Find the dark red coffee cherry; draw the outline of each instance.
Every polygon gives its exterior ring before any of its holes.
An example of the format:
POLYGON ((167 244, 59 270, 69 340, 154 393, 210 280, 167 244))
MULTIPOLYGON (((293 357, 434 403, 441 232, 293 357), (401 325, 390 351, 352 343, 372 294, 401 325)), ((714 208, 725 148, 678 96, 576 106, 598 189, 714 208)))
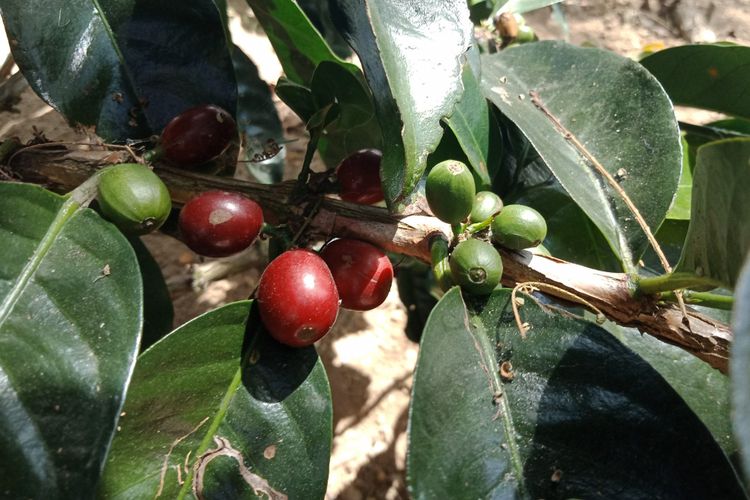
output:
POLYGON ((224 257, 238 252, 250 246, 259 234, 263 223, 263 215, 261 207, 255 202, 239 194, 222 191, 207 191, 189 200, 181 210, 179 218, 179 226, 184 243, 198 254, 211 257, 224 257))
POLYGON ((382 153, 374 149, 364 149, 356 152, 344 159, 338 166, 336 172, 339 185, 339 195, 343 200, 360 204, 371 204, 379 202, 384 199, 380 176, 380 168, 382 153))
POLYGON ((264 325, 273 338, 282 343, 294 347, 304 347, 312 344, 324 336, 332 327, 337 317, 339 306, 339 297, 334 280, 326 263, 316 253, 306 250, 290 250, 281 254, 267 266, 260 279, 256 295, 261 319, 264 325))
POLYGON ((188 109, 171 120, 162 131, 160 146, 163 156, 170 162, 181 167, 190 167, 200 165, 212 160, 222 154, 237 137, 237 126, 234 119, 226 110, 214 105, 203 105, 188 109))
POLYGON ((390 290, 393 277, 393 267, 386 254, 376 247, 364 241, 349 239, 338 239, 328 243, 319 253, 330 269, 337 287, 341 302, 341 307, 356 310, 372 310, 384 302, 390 290))

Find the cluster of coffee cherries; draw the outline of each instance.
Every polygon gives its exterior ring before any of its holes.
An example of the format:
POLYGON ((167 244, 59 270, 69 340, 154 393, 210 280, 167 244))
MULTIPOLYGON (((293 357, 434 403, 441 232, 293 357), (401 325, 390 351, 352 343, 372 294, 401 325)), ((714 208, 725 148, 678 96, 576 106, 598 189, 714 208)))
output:
MULTIPOLYGON (((393 268, 389 258, 382 250, 365 241, 341 238, 329 242, 318 252, 305 249, 293 249, 283 252, 268 265, 261 276, 256 295, 261 319, 268 332, 279 342, 295 347, 309 346, 326 334, 334 324, 340 307, 355 310, 368 310, 379 306, 389 293, 393 278, 393 268)), ((256 241, 264 228, 263 210, 258 203, 238 193, 218 190, 204 192, 187 201, 179 213, 178 223, 180 238, 194 253, 209 257, 226 257, 244 250, 256 241)), ((170 193, 159 177, 145 164, 127 163, 106 168, 99 174, 98 201, 102 214, 127 234, 141 235, 156 230, 166 221, 172 208, 170 193)), ((148 154, 148 159, 162 158, 175 166, 192 167, 207 163, 225 152, 237 135, 236 123, 228 112, 216 106, 208 105, 190 109, 176 117, 164 128, 157 147, 148 154)), ((340 197, 347 201, 363 204, 378 203, 384 199, 379 176, 381 152, 369 149, 356 152, 342 161, 336 170, 340 197)))
POLYGON ((454 285, 459 285, 465 292, 475 295, 488 295, 500 284, 503 271, 502 257, 494 245, 501 246, 511 250, 524 250, 539 247, 546 236, 547 228, 544 217, 531 207, 518 204, 504 206, 500 197, 491 191, 476 192, 476 185, 472 174, 464 163, 456 160, 446 160, 434 166, 426 177, 425 194, 430 208, 435 216, 452 226, 454 234, 453 244, 442 237, 434 238, 431 244, 433 267, 438 284, 445 290, 454 285))

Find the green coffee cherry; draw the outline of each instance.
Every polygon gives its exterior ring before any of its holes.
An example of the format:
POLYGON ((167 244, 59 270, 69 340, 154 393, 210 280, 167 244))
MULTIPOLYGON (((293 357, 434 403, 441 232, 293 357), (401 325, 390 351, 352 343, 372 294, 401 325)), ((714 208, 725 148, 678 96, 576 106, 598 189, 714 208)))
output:
POLYGON ((491 244, 478 239, 472 238, 459 243, 454 249, 450 257, 450 267, 452 277, 463 290, 473 295, 488 295, 499 284, 503 270, 503 263, 500 255, 491 244))
POLYGON ((454 160, 446 160, 435 165, 428 174, 425 187, 425 192, 428 203, 434 215, 443 221, 452 224, 461 223, 471 212, 476 191, 475 183, 471 173, 464 163, 454 160))
POLYGON ((505 247, 516 250, 526 249, 539 245, 546 236, 547 228, 546 223, 542 215, 531 207, 520 205, 508 205, 494 218, 491 227, 493 241, 505 247))
POLYGON ((165 221, 171 212, 171 199, 168 189, 158 176, 147 167, 140 164, 129 163, 116 165, 105 169, 99 174, 98 201, 102 214, 125 233, 133 235, 145 234, 158 229, 165 221))
POLYGON ((521 44, 532 42, 538 40, 534 31, 530 26, 526 25, 520 25, 518 29, 517 35, 514 42, 521 44))
POLYGON ((475 196, 473 207, 470 214, 470 221, 473 223, 481 222, 499 213, 503 207, 503 203, 500 197, 492 191, 480 191, 475 196))

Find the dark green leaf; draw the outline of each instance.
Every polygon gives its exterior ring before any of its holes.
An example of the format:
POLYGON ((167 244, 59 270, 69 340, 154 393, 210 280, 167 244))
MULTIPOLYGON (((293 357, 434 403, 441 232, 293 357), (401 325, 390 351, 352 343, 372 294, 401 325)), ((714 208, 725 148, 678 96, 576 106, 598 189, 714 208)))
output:
POLYGON ((735 299, 735 306, 733 314, 732 329, 734 336, 730 364, 730 371, 732 383, 732 402, 734 410, 734 431, 742 454, 745 477, 750 479, 750 264, 746 264, 738 282, 735 299))
POLYGON ((281 64, 286 77, 293 82, 302 85, 309 85, 316 67, 323 61, 335 61, 348 66, 352 72, 359 72, 358 67, 345 63, 335 55, 305 14, 294 0, 247 0, 248 4, 265 31, 281 64))
POLYGON ((750 219, 750 199, 747 195, 750 190, 750 139, 731 139, 710 143, 699 148, 694 173, 692 215, 684 249, 675 272, 688 272, 715 282, 717 286, 722 284, 733 288, 742 265, 750 247, 750 225, 743 222, 750 219))
POLYGON ((656 52, 641 60, 641 64, 651 72, 661 83, 675 104, 702 108, 750 118, 750 102, 747 98, 748 84, 750 80, 750 47, 728 44, 702 44, 674 47, 656 52))
POLYGON ((0 496, 7 498, 86 498, 92 495, 113 436, 135 360, 143 317, 141 280, 133 250, 118 230, 88 209, 76 210, 71 202, 35 186, 0 183, 0 237, 4 252, 0 264, 0 472, 0 496))
POLYGON ((277 113, 268 84, 260 78, 257 68, 241 49, 235 45, 232 51, 232 58, 237 79, 238 93, 237 122, 239 130, 244 135, 245 151, 245 157, 247 169, 254 178, 263 183, 273 183, 280 182, 283 176, 285 153, 284 149, 271 158, 263 161, 252 161, 256 155, 265 156, 269 147, 273 142, 277 145, 283 143, 284 137, 281 122, 277 113))
POLYGON ((462 77, 464 91, 460 100, 456 105, 452 114, 444 120, 453 132, 461 146, 475 175, 481 180, 481 189, 487 189, 491 183, 488 170, 489 140, 489 109, 480 88, 479 83, 470 67, 467 63, 463 68, 462 77))
POLYGON ((171 331, 173 326, 174 311, 172 300, 160 267, 148 249, 138 237, 129 237, 128 239, 134 250, 142 278, 143 286, 144 320, 140 349, 144 350, 171 331))
POLYGON ((328 0, 297 0, 298 4, 310 20, 313 25, 320 33, 337 56, 344 58, 351 56, 352 52, 350 47, 337 31, 334 25, 330 15, 328 0))
POLYGON ((665 343, 649 335, 644 334, 634 329, 627 329, 610 324, 607 328, 616 338, 643 358, 665 379, 709 429, 716 440, 729 456, 738 449, 732 434, 732 426, 730 418, 730 379, 703 361, 682 349, 665 343))
POLYGON ((318 356, 314 347, 294 348, 282 344, 272 338, 263 325, 256 307, 255 302, 251 308, 242 350, 242 372, 243 382, 246 388, 255 399, 267 402, 279 402, 284 400, 304 383, 318 364, 318 356))
POLYGON ((36 92, 72 122, 96 126, 97 134, 109 141, 122 141, 128 138, 145 138, 152 134, 158 134, 171 118, 190 107, 207 103, 217 104, 235 115, 237 91, 223 23, 218 9, 212 0, 159 1, 107 0, 96 2, 77 0, 30 0, 22 2, 3 2, 0 6, 15 60, 36 92))
POLYGON ((275 91, 279 98, 286 104, 301 118, 303 122, 307 123, 317 110, 317 107, 311 90, 307 87, 300 85, 282 77, 278 82, 275 91))
POLYGON ((525 339, 520 336, 510 307, 510 290, 497 290, 489 297, 466 306, 457 287, 446 294, 431 314, 422 340, 414 382, 409 426, 408 485, 414 498, 744 498, 744 493, 724 453, 698 418, 656 371, 602 328, 588 322, 542 311, 529 297, 519 313, 532 327, 525 339))
POLYGON ((384 192, 388 206, 397 208, 411 195, 425 168, 427 156, 439 143, 442 132, 440 120, 451 113, 462 92, 461 75, 463 55, 471 43, 472 28, 465 0, 388 0, 363 2, 351 0, 336 0, 331 2, 334 22, 357 53, 374 98, 376 114, 386 146, 381 168, 384 192))
POLYGON ((633 201, 650 227, 657 228, 665 217, 677 187, 681 164, 680 138, 671 103, 658 82, 639 65, 631 60, 603 50, 575 47, 559 42, 536 42, 486 56, 483 60, 482 85, 485 93, 495 105, 523 131, 565 189, 599 229, 627 268, 631 268, 647 245, 646 236, 622 200, 556 127, 552 120, 532 103, 530 92, 536 91, 546 107, 612 175, 620 179, 619 184, 633 201))
POLYGON ((397 269, 396 280, 399 296, 406 310, 407 316, 407 323, 405 329, 406 337, 415 342, 419 342, 428 317, 437 300, 430 290, 435 285, 431 267, 418 261, 407 264, 402 263, 397 269))
POLYGON ((339 63, 328 61, 322 61, 315 70, 311 84, 311 89, 316 106, 319 109, 329 104, 334 103, 338 104, 341 109, 341 114, 338 120, 341 127, 350 128, 367 122, 373 115, 373 105, 368 91, 362 82, 361 75, 355 75, 347 68, 339 63))
POLYGON ((255 400, 243 384, 239 361, 250 302, 238 302, 210 312, 186 324, 153 346, 139 357, 125 408, 100 487, 100 496, 104 498, 154 498, 159 492, 163 498, 195 498, 196 488, 206 498, 244 498, 252 495, 250 483, 254 481, 259 496, 272 490, 293 498, 322 498, 325 492, 331 441, 331 418, 330 391, 322 364, 318 362, 303 383, 283 401, 271 403, 255 400))

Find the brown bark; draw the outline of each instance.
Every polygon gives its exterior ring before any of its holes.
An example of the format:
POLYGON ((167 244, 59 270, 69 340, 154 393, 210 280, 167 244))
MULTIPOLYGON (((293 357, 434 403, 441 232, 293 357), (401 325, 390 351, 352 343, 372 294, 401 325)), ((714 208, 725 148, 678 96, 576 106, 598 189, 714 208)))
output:
MULTIPOLYGON (((626 274, 603 272, 556 259, 523 252, 503 251, 504 269, 503 281, 507 285, 525 282, 542 282, 564 290, 586 300, 611 320, 624 326, 632 327, 688 351, 725 374, 728 369, 728 354, 732 336, 728 326, 691 310, 686 319, 675 305, 658 303, 651 297, 634 297, 632 282, 626 274)), ((304 210, 314 204, 319 206, 305 228, 310 237, 344 236, 367 240, 389 251, 415 257, 430 262, 429 239, 436 234, 450 235, 450 226, 428 215, 393 215, 383 208, 351 204, 329 197, 308 198, 297 204, 290 204, 294 184, 289 182, 272 186, 226 178, 196 174, 168 168, 159 168, 158 172, 169 188, 175 204, 179 206, 198 193, 209 189, 225 189, 243 193, 261 204, 268 219, 287 222, 294 227, 299 227, 304 210)), ((101 150, 29 149, 12 158, 6 172, 20 180, 43 185, 57 192, 68 192, 80 184, 102 166, 127 159, 124 154, 101 150)), ((566 296, 549 289, 544 292, 564 300, 566 296)))

